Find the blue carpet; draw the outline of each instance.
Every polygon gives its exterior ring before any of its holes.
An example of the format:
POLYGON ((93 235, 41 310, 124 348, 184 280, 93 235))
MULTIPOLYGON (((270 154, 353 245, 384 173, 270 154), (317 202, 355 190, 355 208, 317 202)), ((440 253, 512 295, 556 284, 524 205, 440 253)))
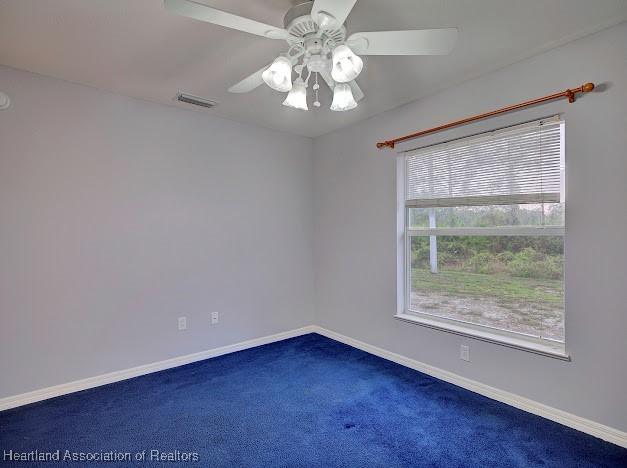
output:
MULTIPOLYGON (((193 459, 184 466, 249 467, 492 467, 627 467, 627 450, 328 339, 312 334, 25 406, 0 413, 0 456, 9 449, 18 452, 59 452, 59 457, 106 456, 115 450, 120 458, 146 450, 146 461, 152 455, 181 460, 193 459)), ((174 466, 172 461, 138 463, 134 461, 114 463, 76 461, 68 466, 174 466)), ((52 462, 19 463, 14 466, 56 466, 52 462)))

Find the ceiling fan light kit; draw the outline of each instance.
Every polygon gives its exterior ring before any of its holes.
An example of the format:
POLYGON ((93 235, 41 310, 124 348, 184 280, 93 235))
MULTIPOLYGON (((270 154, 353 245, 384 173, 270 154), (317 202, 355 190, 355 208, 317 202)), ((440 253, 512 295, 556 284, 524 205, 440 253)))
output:
POLYGON ((292 88, 283 102, 283 105, 294 108, 308 111, 306 85, 300 77, 295 80, 292 88))
POLYGON ((363 67, 363 62, 361 58, 354 54, 352 50, 347 45, 339 45, 333 49, 332 56, 332 69, 331 73, 333 80, 339 83, 347 83, 355 79, 360 73, 363 67))
POLYGON ((349 85, 345 83, 339 83, 335 85, 333 96, 333 100, 330 109, 333 111, 345 111, 353 109, 357 106, 357 102, 355 100, 351 89, 349 85))
POLYGON ((165 8, 175 14, 238 30, 270 39, 286 40, 288 51, 276 58, 271 64, 252 74, 230 88, 228 92, 237 93, 250 92, 264 83, 274 90, 289 93, 282 104, 301 110, 309 110, 307 103, 307 89, 313 75, 314 107, 320 107, 318 77, 322 79, 333 93, 333 100, 330 109, 334 111, 347 111, 355 108, 364 95, 355 79, 360 75, 364 65, 360 55, 445 55, 451 51, 458 36, 455 28, 422 30, 396 31, 360 32, 347 37, 345 22, 357 0, 322 0, 308 1, 291 7, 284 16, 284 29, 279 28, 218 10, 207 5, 190 0, 164 0, 165 8), (292 84, 292 72, 299 75, 292 84))
POLYGON ((262 76, 263 81, 270 87, 275 90, 281 92, 289 92, 292 88, 292 64, 290 60, 283 56, 278 56, 273 62, 263 73, 262 76))

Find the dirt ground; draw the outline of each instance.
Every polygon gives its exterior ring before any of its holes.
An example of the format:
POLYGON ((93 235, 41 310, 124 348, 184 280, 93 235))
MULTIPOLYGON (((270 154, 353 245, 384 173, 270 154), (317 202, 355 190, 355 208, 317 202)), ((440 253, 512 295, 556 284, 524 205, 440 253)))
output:
POLYGON ((560 309, 548 309, 532 303, 513 303, 506 306, 489 297, 467 297, 446 295, 431 293, 412 292, 410 309, 439 316, 497 328, 511 331, 535 335, 540 334, 542 337, 564 341, 564 332, 563 315, 560 309))

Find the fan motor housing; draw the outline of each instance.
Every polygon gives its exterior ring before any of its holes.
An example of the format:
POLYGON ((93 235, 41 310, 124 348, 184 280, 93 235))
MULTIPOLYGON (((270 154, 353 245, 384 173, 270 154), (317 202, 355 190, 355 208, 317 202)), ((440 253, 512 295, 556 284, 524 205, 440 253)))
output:
POLYGON ((288 30, 292 22, 296 19, 300 17, 306 16, 310 16, 313 6, 313 1, 308 1, 301 3, 294 6, 289 9, 284 16, 284 28, 288 30))
MULTIPOLYGON (((290 8, 284 17, 284 26, 290 35, 286 41, 291 44, 302 42, 302 38, 309 39, 318 31, 318 25, 311 16, 313 4, 312 0, 294 6, 290 8)), ((337 44, 345 42, 346 36, 346 29, 343 25, 336 29, 325 30, 322 34, 320 38, 316 38, 320 43, 320 48, 327 40, 331 40, 337 44)), ((305 44, 308 49, 316 44, 310 43, 305 44)))

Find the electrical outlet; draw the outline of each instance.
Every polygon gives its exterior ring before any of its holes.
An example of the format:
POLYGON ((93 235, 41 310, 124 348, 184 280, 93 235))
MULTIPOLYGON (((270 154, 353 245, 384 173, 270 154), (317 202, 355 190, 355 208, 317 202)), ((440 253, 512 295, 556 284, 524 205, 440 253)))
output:
POLYGON ((186 317, 179 317, 178 320, 178 330, 185 330, 187 327, 186 321, 186 317))
POLYGON ((470 361, 469 352, 469 346, 467 345, 460 345, 460 359, 466 361, 470 361))
POLYGON ((219 323, 219 313, 217 312, 212 312, 211 315, 211 324, 215 324, 219 323))

